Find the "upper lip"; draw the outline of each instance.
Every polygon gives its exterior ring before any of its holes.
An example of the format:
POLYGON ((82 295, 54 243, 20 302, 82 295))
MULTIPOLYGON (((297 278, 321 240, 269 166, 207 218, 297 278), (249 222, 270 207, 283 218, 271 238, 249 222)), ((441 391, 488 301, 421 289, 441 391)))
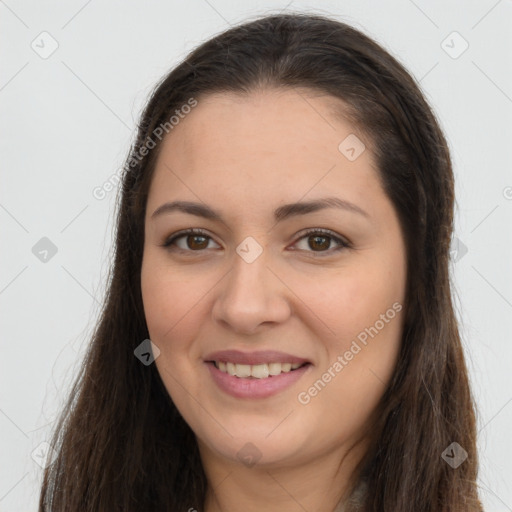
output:
POLYGON ((210 353, 205 357, 205 361, 216 361, 229 362, 237 364, 255 365, 267 363, 299 363, 301 364, 309 362, 308 360, 303 358, 282 352, 269 350, 270 351, 245 352, 234 350, 224 350, 210 353))

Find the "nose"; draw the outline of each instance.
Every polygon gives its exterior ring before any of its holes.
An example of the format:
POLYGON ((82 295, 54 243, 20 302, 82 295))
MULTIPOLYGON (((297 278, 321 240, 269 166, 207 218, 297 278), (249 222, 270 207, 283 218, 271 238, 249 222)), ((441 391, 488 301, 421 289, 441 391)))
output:
POLYGON ((265 250, 256 260, 249 263, 237 254, 234 255, 233 267, 220 282, 212 312, 213 319, 238 334, 253 334, 265 324, 270 325, 283 323, 290 317, 291 311, 289 299, 289 289, 283 281, 271 267, 271 263, 267 257, 267 251, 265 250))

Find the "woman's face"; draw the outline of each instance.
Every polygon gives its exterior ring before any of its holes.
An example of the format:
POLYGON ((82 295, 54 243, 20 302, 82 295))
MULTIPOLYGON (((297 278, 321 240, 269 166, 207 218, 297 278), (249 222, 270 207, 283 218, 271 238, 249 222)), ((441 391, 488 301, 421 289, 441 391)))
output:
POLYGON ((161 350, 155 364, 170 396, 197 437, 203 458, 285 466, 344 451, 357 439, 391 378, 400 346, 406 276, 406 253, 398 219, 392 204, 381 187, 370 150, 363 147, 352 126, 333 115, 334 98, 289 90, 269 90, 248 95, 218 94, 199 99, 197 106, 181 119, 164 140, 149 193, 145 223, 145 242, 141 279, 144 308, 151 341, 161 350), (201 233, 181 234, 172 241, 174 234, 193 228, 201 233))

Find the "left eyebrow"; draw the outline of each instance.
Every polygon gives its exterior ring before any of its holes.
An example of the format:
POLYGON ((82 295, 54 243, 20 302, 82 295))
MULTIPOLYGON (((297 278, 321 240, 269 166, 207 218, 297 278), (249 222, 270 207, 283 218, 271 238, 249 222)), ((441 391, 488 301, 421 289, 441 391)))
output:
MULTIPOLYGON (((359 214, 367 218, 370 218, 369 214, 358 206, 348 201, 335 197, 328 197, 304 202, 299 202, 282 205, 274 211, 274 217, 277 223, 293 216, 303 215, 328 208, 337 208, 359 214)), ((150 217, 153 219, 160 215, 177 211, 205 218, 211 220, 224 222, 221 214, 207 205, 202 203, 187 201, 172 201, 164 204, 157 208, 150 217)))
POLYGON ((306 202, 301 202, 286 204, 276 209, 274 213, 275 220, 278 222, 295 215, 302 215, 328 208, 334 208, 343 209, 351 212, 356 213, 368 218, 370 217, 368 213, 353 203, 336 197, 328 197, 306 202))

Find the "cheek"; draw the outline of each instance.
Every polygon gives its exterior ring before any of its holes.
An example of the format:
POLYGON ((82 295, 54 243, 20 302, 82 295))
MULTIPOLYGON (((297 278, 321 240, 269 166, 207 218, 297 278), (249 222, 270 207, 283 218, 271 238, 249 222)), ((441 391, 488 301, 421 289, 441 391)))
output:
POLYGON ((327 360, 319 367, 318 372, 301 390, 308 395, 301 395, 301 403, 309 399, 306 409, 309 418, 318 418, 318 428, 335 432, 342 438, 348 435, 358 435, 379 403, 393 375, 400 347, 402 314, 394 309, 383 309, 384 313, 389 310, 387 323, 379 319, 377 325, 373 312, 377 311, 382 314, 379 308, 370 310, 368 305, 352 306, 352 317, 347 317, 346 321, 338 319, 337 342, 328 346, 327 360), (371 323, 366 323, 366 318, 372 318, 371 323))
POLYGON ((174 323, 176 313, 175 306, 177 302, 177 290, 175 285, 167 286, 167 282, 163 278, 163 273, 155 269, 154 267, 150 270, 145 270, 144 264, 141 276, 141 289, 145 315, 151 339, 155 342, 159 342, 166 330, 170 329, 174 323))
MULTIPOLYGON (((307 278, 302 275, 290 276, 289 280, 297 296, 301 298, 303 306, 301 315, 303 319, 309 318, 315 324, 311 326, 319 335, 320 330, 325 333, 325 338, 329 351, 339 353, 348 349, 352 340, 362 333, 364 338, 365 329, 374 325, 386 311, 390 309, 395 302, 403 303, 404 274, 402 271, 393 273, 388 265, 378 261, 372 261, 368 258, 335 272, 330 271, 307 278)), ((385 330, 389 331, 390 321, 385 330)), ((394 316, 394 309, 390 314, 394 316)))
POLYGON ((394 267, 383 259, 376 259, 371 263, 367 260, 359 266, 354 265, 339 274, 327 283, 322 280, 309 283, 309 306, 329 329, 323 339, 327 357, 323 360, 314 380, 307 383, 311 392, 311 406, 321 418, 330 417, 334 425, 348 424, 353 429, 359 428, 378 403, 393 373, 401 343, 404 291, 405 269, 397 263, 397 272, 390 270, 394 267))
POLYGON ((141 272, 141 289, 145 315, 150 335, 154 337, 154 341, 164 342, 166 337, 172 337, 174 332, 186 317, 194 314, 195 307, 205 295, 208 289, 208 284, 201 280, 191 280, 190 275, 184 276, 179 270, 169 267, 150 254, 148 254, 143 261, 141 272))
POLYGON ((210 295, 217 279, 206 272, 191 272, 190 267, 180 269, 161 260, 161 256, 149 250, 145 255, 141 271, 141 289, 145 316, 150 338, 161 351, 156 363, 163 381, 175 402, 182 402, 182 386, 197 393, 196 371, 202 363, 199 343, 194 342, 199 339, 211 306, 210 295), (174 377, 179 377, 177 381, 174 377))
POLYGON ((183 395, 183 387, 193 394, 197 392, 197 385, 191 377, 194 373, 194 366, 199 360, 199 355, 193 352, 198 349, 190 341, 197 338, 201 323, 196 320, 203 305, 201 298, 207 290, 200 283, 186 279, 175 268, 171 269, 164 263, 159 262, 150 254, 146 254, 141 271, 141 289, 146 321, 150 338, 160 350, 160 354, 155 363, 163 382, 174 402, 181 409, 186 409, 189 405, 183 395))
POLYGON ((371 402, 383 391, 393 372, 401 342, 404 297, 405 271, 401 266, 398 272, 392 272, 388 264, 379 265, 376 261, 375 265, 367 265, 345 282, 345 293, 340 301, 344 301, 343 314, 338 313, 337 327, 340 332, 340 343, 335 347, 336 355, 343 354, 348 363, 343 371, 345 386, 356 396, 365 401, 365 394, 371 402))

